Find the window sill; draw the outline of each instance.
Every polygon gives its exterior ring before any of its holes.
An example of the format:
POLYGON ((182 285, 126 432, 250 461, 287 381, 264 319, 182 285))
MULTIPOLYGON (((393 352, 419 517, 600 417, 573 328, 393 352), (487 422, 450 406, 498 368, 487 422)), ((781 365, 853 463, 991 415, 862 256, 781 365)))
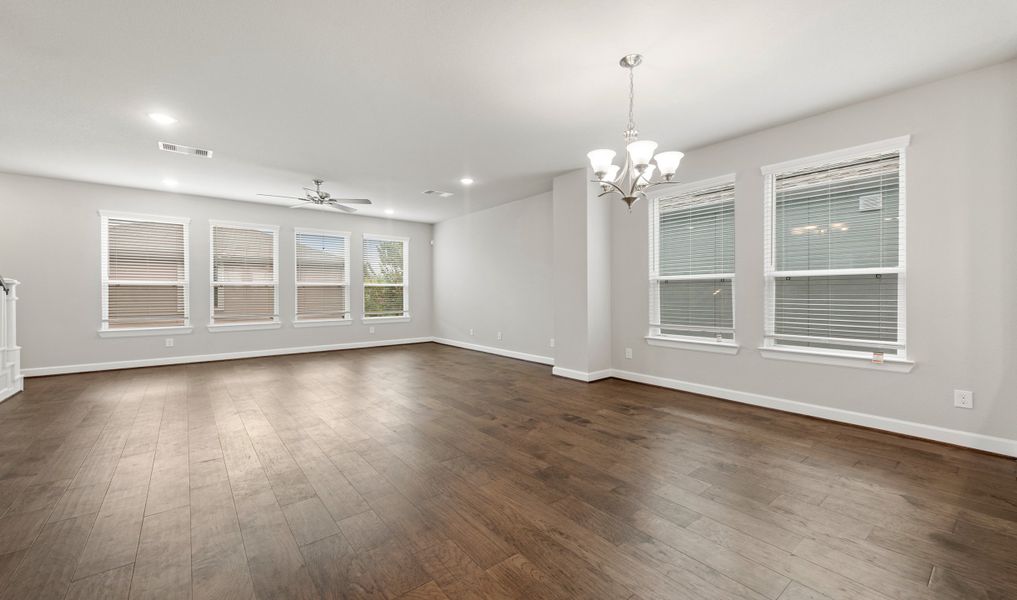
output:
POLYGON ((178 335, 188 334, 192 332, 193 326, 169 326, 167 327, 122 328, 114 329, 99 329, 97 334, 101 337, 132 337, 155 336, 178 335))
POLYGON ((211 323, 207 325, 208 331, 213 333, 218 332, 238 331, 261 330, 277 329, 281 327, 281 322, 274 322, 244 323, 215 324, 211 323))
POLYGON ((740 348, 738 344, 731 342, 720 342, 704 340, 681 339, 655 336, 646 336, 645 338, 647 345, 662 347, 727 354, 732 355, 737 354, 740 348))
POLYGON ((367 324, 374 324, 395 323, 410 322, 410 315, 405 316, 389 317, 366 317, 362 318, 362 323, 367 324))
POLYGON ((841 366, 877 370, 900 373, 909 373, 915 366, 914 361, 892 357, 885 357, 883 363, 873 363, 871 359, 866 357, 839 353, 778 347, 760 347, 759 350, 762 357, 770 359, 785 360, 835 366, 841 366))
POLYGON ((344 326, 352 324, 352 319, 348 318, 343 319, 310 319, 293 321, 292 325, 296 328, 323 327, 344 326))

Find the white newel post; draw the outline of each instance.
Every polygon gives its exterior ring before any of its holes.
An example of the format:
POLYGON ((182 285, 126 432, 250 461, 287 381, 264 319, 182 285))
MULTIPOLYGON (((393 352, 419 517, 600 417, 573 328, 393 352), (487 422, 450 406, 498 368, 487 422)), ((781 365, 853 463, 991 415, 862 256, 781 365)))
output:
POLYGON ((9 291, 5 294, 0 288, 0 402, 23 390, 23 380, 20 369, 20 348, 17 344, 16 335, 16 303, 17 297, 16 288, 19 282, 15 280, 6 278, 2 280, 9 291))

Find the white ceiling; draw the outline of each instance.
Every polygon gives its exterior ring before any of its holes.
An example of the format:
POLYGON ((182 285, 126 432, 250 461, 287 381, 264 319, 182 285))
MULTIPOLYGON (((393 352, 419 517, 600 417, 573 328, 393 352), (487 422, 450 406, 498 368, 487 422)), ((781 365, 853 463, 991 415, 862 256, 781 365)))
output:
POLYGON ((382 216, 385 208, 396 210, 395 218, 432 222, 545 191, 554 175, 583 165, 589 148, 622 146, 628 81, 616 60, 632 51, 647 56, 637 73, 637 121, 644 138, 656 139, 665 148, 686 149, 1017 55, 1017 0, 843 0, 645 1, 631 4, 631 14, 618 1, 338 0, 85 1, 5 0, 0 17, 0 170, 161 190, 163 177, 178 179, 180 192, 255 201, 257 192, 289 194, 320 175, 333 195, 367 196, 376 202, 361 213, 382 216), (212 160, 169 154, 156 149, 158 139, 214 149, 212 160), (178 117, 178 124, 161 128, 145 116, 155 110, 178 117), (430 188, 454 191, 454 197, 440 200, 420 194, 430 188), (478 183, 466 190, 457 181, 468 173, 478 183))

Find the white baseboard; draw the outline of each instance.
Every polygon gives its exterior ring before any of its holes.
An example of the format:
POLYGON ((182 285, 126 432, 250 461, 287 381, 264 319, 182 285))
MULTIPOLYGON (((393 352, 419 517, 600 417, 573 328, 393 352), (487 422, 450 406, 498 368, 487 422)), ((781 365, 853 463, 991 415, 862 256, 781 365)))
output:
POLYGON ((553 365, 554 359, 550 357, 526 353, 476 344, 444 338, 433 338, 434 342, 446 345, 517 359, 532 362, 548 365, 553 365))
POLYGON ((16 394, 23 391, 23 379, 19 378, 16 384, 8 388, 0 389, 0 402, 4 401, 16 394))
POLYGON ((612 376, 612 369, 607 369, 590 372, 585 372, 556 366, 552 370, 553 375, 559 376, 585 382, 591 382, 602 379, 608 378, 612 376))
POLYGON ((616 378, 720 398, 737 402, 840 422, 852 424, 985 451, 1003 455, 1017 457, 1017 439, 1010 439, 969 432, 874 415, 724 388, 615 369, 611 375, 616 378))
POLYGON ((206 362, 272 356, 352 349, 431 342, 434 338, 428 337, 385 340, 270 349, 214 354, 166 357, 97 363, 28 368, 22 370, 22 376, 28 377, 145 367, 206 362))

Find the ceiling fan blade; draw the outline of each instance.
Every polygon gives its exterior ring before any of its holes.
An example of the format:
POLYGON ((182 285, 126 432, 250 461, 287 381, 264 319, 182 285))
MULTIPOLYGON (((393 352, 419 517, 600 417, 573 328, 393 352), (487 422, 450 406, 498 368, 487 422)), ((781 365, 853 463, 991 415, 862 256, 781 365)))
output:
POLYGON ((313 203, 305 201, 305 202, 291 206, 288 208, 293 209, 306 208, 314 205, 313 204, 313 203))
POLYGON ((277 195, 269 194, 256 194, 259 196, 277 198, 281 198, 295 200, 299 200, 303 201, 307 199, 303 198, 290 196, 277 195))
POLYGON ((327 206, 344 212, 351 213, 357 212, 357 210, 353 208, 340 205, 341 204, 329 203, 327 206))
POLYGON ((371 200, 362 198, 332 198, 333 201, 345 204, 372 204, 371 200))

